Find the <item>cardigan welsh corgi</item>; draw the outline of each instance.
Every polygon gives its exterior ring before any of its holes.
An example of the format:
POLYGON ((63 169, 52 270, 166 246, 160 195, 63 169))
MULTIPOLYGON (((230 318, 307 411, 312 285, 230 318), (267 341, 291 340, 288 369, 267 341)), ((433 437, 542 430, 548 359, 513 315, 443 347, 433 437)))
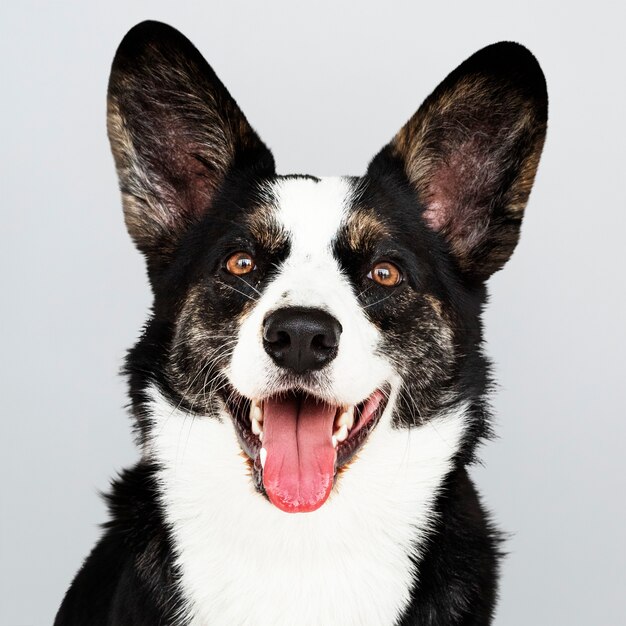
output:
POLYGON ((513 253, 540 157, 547 124, 547 92, 542 71, 529 50, 506 41, 481 49, 452 72, 372 161, 363 177, 320 178, 308 175, 277 175, 272 155, 207 62, 186 38, 167 25, 144 21, 125 35, 113 62, 108 93, 108 131, 119 178, 127 230, 145 259, 154 299, 150 318, 125 363, 141 460, 115 481, 108 499, 111 513, 102 537, 78 573, 56 617, 56 625, 181 626, 483 626, 491 623, 497 587, 499 535, 483 509, 467 471, 479 442, 490 434, 487 396, 490 386, 489 364, 482 351, 481 313, 486 297, 485 282, 513 253))

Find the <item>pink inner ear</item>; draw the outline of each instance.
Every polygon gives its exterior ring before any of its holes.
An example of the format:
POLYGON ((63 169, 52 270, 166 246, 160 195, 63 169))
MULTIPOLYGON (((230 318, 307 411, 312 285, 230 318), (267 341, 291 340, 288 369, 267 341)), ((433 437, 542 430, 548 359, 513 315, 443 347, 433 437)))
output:
POLYGON ((444 233, 452 242, 454 248, 461 249, 476 242, 468 241, 460 241, 460 239, 474 239, 477 233, 483 230, 484 222, 489 219, 486 201, 494 193, 497 186, 497 172, 493 172, 484 146, 486 137, 477 133, 464 141, 443 160, 432 165, 426 188, 426 208, 424 212, 424 218, 429 226, 436 231, 444 233))
MULTIPOLYGON (((446 223, 446 208, 445 203, 440 200, 433 199, 428 205, 423 214, 424 218, 429 226, 436 231, 440 231, 446 223)), ((439 196, 434 193, 435 198, 439 196)))
MULTIPOLYGON (((458 194, 457 192, 458 184, 456 173, 454 167, 449 164, 441 164, 432 174, 426 191, 427 199, 427 204, 423 216, 429 226, 434 230, 438 232, 442 231, 449 222, 458 194)), ((457 206, 457 210, 462 208, 457 206)))

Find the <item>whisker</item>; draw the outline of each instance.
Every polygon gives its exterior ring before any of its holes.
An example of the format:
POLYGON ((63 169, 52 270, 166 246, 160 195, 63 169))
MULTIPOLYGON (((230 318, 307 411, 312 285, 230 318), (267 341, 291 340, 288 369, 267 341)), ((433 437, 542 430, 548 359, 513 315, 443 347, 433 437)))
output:
POLYGON ((390 294, 380 299, 379 300, 364 306, 361 308, 365 309, 370 308, 368 307, 374 306, 386 300, 392 296, 394 294, 390 294))
POLYGON ((357 299, 361 297, 371 289, 372 289, 373 285, 371 284, 369 285, 359 293, 356 296, 357 299))
POLYGON ((223 285, 232 290, 236 292, 254 302, 258 302, 258 299, 253 297, 248 294, 245 293, 226 283, 223 283, 223 285))
POLYGON ((249 283, 244 279, 240 276, 236 275, 235 276, 250 288, 256 292, 259 296, 262 296, 261 292, 252 285, 249 283))

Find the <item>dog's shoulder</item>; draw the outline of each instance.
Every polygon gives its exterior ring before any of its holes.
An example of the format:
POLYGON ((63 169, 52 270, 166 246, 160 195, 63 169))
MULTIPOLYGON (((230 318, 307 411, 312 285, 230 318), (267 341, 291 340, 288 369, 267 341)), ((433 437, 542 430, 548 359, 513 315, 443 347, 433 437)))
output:
POLYGON ((452 623, 471 626, 491 623, 496 600, 499 563, 503 555, 500 548, 503 538, 484 509, 474 485, 465 468, 459 467, 449 475, 441 491, 435 510, 438 520, 435 531, 430 537, 419 570, 419 580, 412 592, 411 602, 398 626, 412 626, 416 624, 442 625, 452 623))
POLYGON ((106 498, 110 511, 110 519, 104 526, 104 534, 85 561, 67 592, 54 622, 55 626, 104 626, 112 623, 130 626, 151 626, 157 623, 172 623, 179 605, 175 582, 174 567, 171 562, 171 549, 154 488, 154 467, 145 463, 140 463, 131 469, 124 471, 113 484, 106 498))

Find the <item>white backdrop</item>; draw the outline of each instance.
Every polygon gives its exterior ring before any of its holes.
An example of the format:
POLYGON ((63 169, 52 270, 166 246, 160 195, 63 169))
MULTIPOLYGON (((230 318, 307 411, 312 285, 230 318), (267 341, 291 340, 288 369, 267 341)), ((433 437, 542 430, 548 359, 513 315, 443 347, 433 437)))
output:
POLYGON ((626 92, 623 8, 608 2, 464 2, 457 5, 419 2, 134 2, 111 0, 107 2, 4 2, 0 8, 1 296, 0 549, 0 625, 41 626, 51 623, 66 587, 97 538, 106 512, 96 492, 106 489, 111 476, 136 458, 125 406, 124 384, 117 374, 124 352, 136 339, 150 300, 142 262, 124 231, 119 195, 105 132, 105 97, 110 61, 121 38, 134 23, 150 17, 176 25, 201 49, 273 152, 281 173, 357 174, 450 70, 481 46, 506 38, 524 43, 536 54, 546 73, 551 101, 548 138, 518 249, 508 267, 490 282, 491 302, 486 317, 488 351, 495 362, 501 389, 494 398, 499 438, 482 449, 483 466, 473 471, 489 508, 509 535, 496 625, 615 625, 626 622, 624 558, 625 420, 623 394, 626 305, 624 282, 626 92))

